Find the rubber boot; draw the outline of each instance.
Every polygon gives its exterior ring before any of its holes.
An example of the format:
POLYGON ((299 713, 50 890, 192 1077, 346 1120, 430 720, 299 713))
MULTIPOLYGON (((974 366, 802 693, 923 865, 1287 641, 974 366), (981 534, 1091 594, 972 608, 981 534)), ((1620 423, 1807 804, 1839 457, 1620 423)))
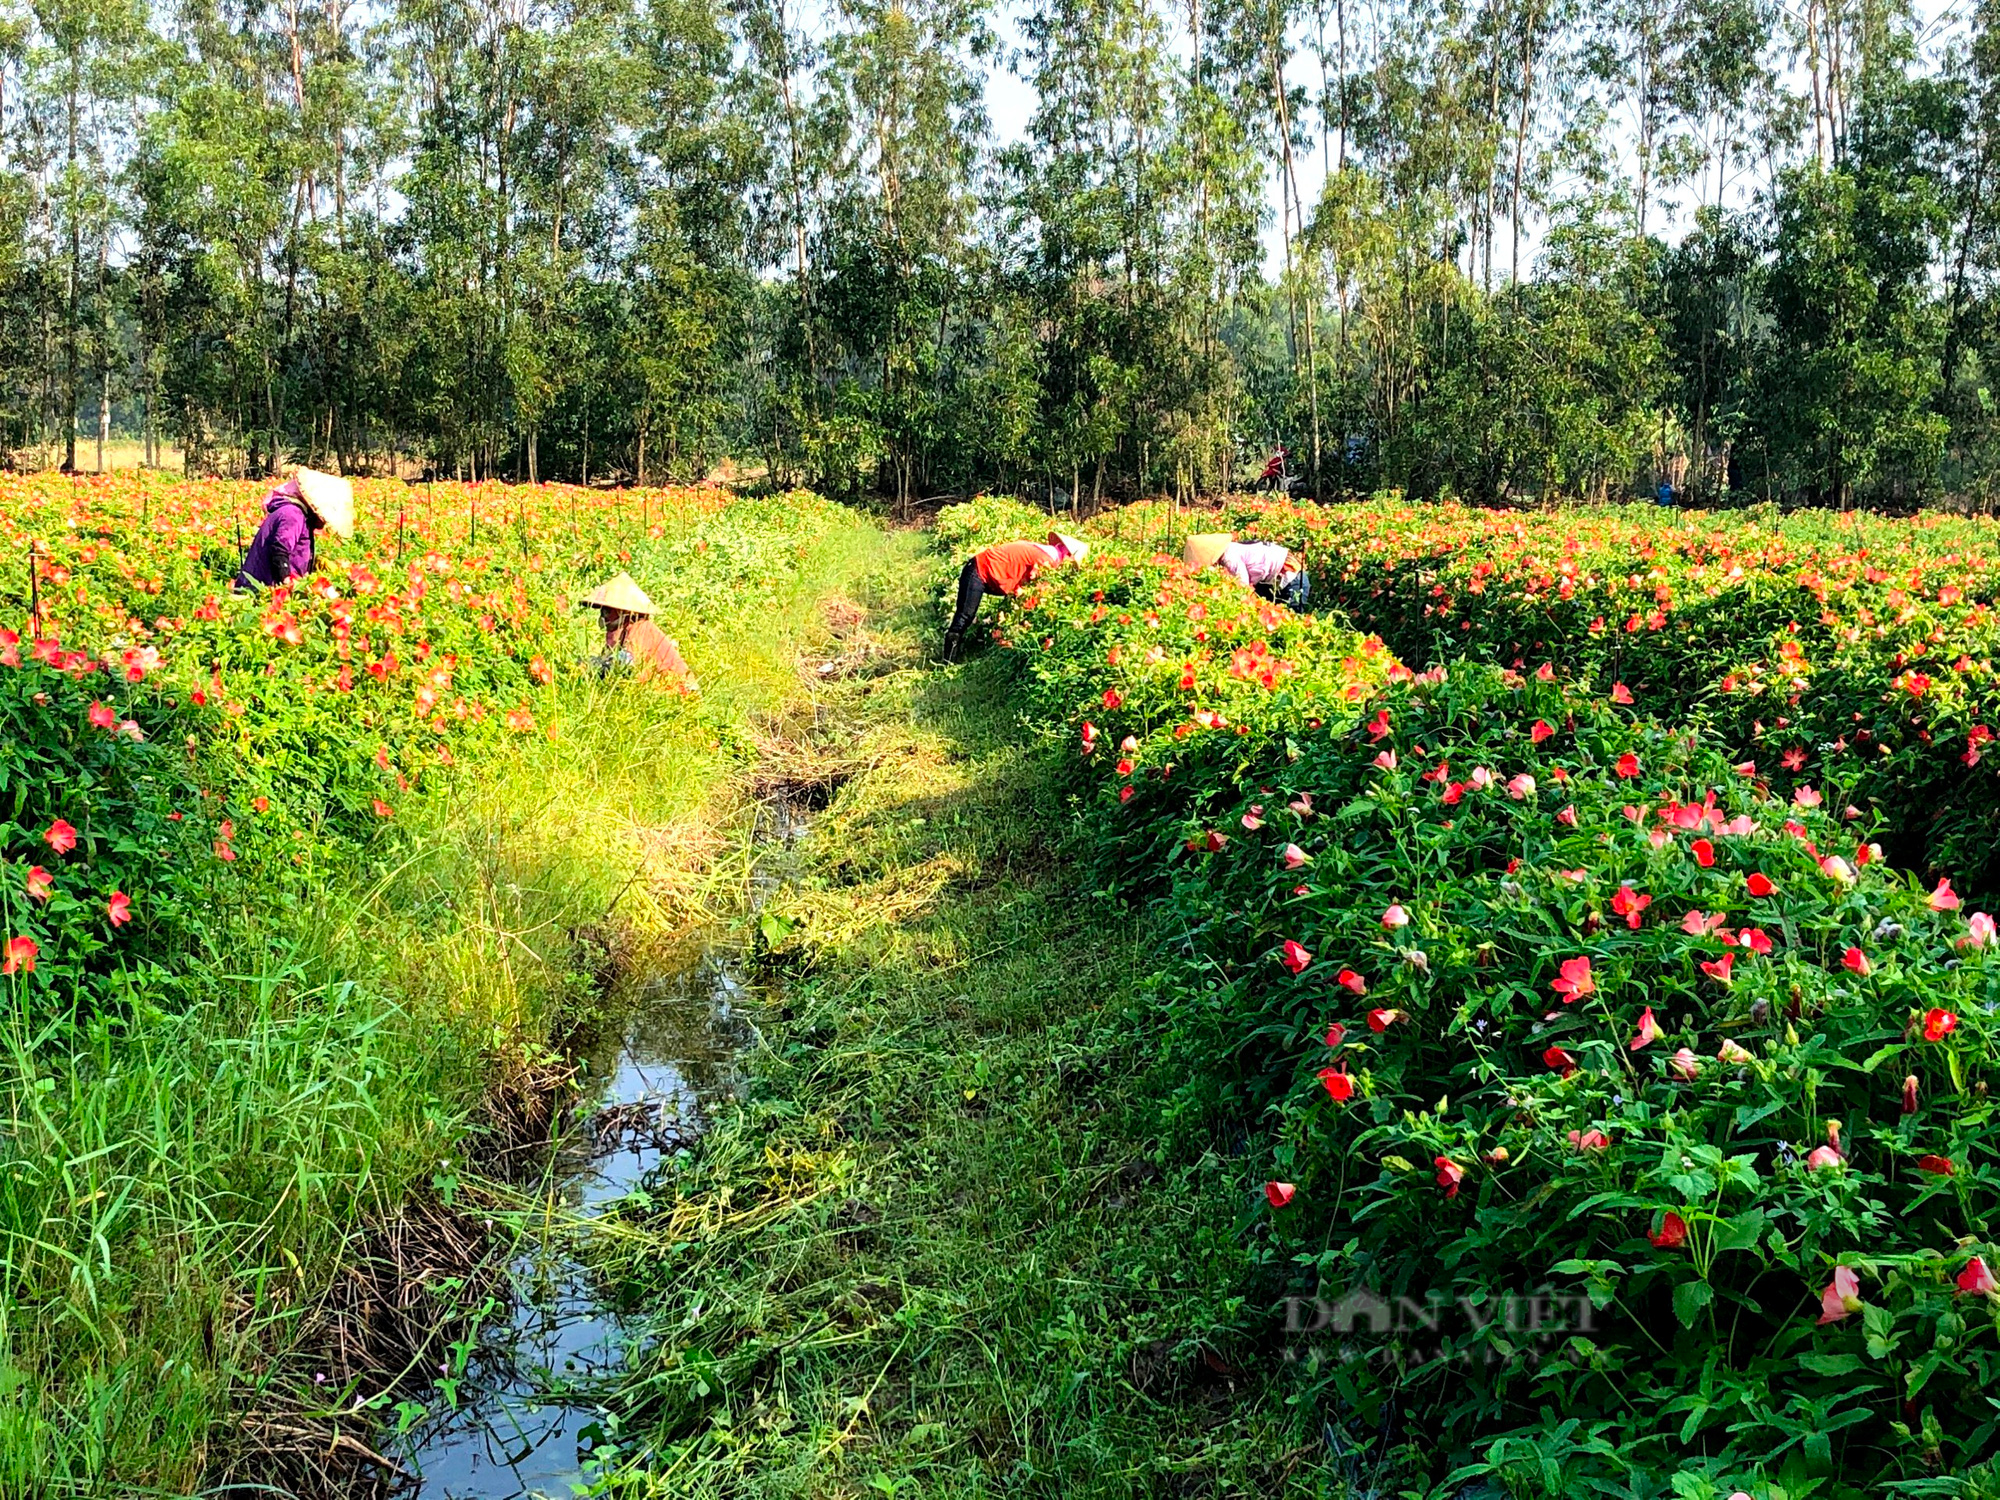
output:
POLYGON ((943 638, 942 659, 945 664, 954 664, 960 661, 962 653, 963 632, 948 629, 943 638))

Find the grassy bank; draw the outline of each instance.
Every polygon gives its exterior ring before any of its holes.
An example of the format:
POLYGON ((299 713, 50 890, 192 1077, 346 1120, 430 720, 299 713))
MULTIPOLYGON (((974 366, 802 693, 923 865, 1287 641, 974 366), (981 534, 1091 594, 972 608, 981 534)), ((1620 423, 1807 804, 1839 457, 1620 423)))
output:
POLYGON ((795 880, 769 907, 762 934, 786 980, 773 989, 743 1108, 665 1176, 649 1210, 631 1210, 613 1274, 654 1307, 653 1342, 623 1396, 625 1461, 604 1484, 615 1495, 1134 1495, 1304 1492, 1311 1475, 1281 1437, 1283 1408, 1241 1330, 1264 1323, 1237 1299, 1246 1260, 1229 1145, 1171 1160, 1158 1139, 1158 1102, 1137 1080, 1146 1062, 1125 1017, 1142 998, 1158 938, 1131 909, 1090 893, 1064 855, 1071 817, 1056 760, 1018 722, 997 655, 945 673, 925 666, 937 628, 921 541, 908 538, 863 594, 870 650, 847 650, 858 669, 821 692, 816 728, 799 733, 794 756, 842 782, 805 843, 795 880))
MULTIPOLYGON (((39 844, 46 814, 12 813, 6 911, 11 932, 41 921, 41 971, 9 974, 0 1029, 0 1237, 0 1495, 184 1493, 214 1474, 277 1478, 240 1414, 352 1408, 380 1393, 379 1371, 344 1387, 326 1347, 329 1290, 371 1227, 451 1192, 492 1123, 487 1102, 539 1066, 546 1038, 588 994, 607 945, 682 925, 742 868, 737 814, 748 788, 758 722, 797 693, 796 654, 826 629, 821 603, 873 557, 880 534, 826 507, 759 502, 661 507, 615 558, 579 555, 543 572, 525 501, 510 533, 491 525, 478 553, 425 537, 448 568, 513 576, 548 617, 532 643, 555 667, 518 730, 417 745, 370 727, 361 704, 318 718, 311 676, 282 701, 257 697, 257 657, 246 651, 237 713, 201 722, 179 694, 131 704, 160 742, 188 727, 186 760, 159 751, 144 775, 170 782, 201 873, 145 961, 70 957, 53 922, 85 869, 39 844), (576 581, 628 565, 658 597, 706 689, 699 700, 599 680, 570 666, 592 648, 587 623, 562 608, 576 581), (380 782, 376 828, 342 823, 350 757, 380 782), (57 900, 37 906, 18 896, 29 860, 54 866, 57 900), (366 764, 380 734, 381 771, 366 764)), ((171 574, 163 603, 192 617, 213 579, 171 574)), ((138 499, 105 517, 103 534, 141 550, 138 499)), ((471 634, 457 661, 461 692, 491 671, 471 634)), ((402 537, 376 537, 378 573, 402 556, 402 537)), ((418 657, 407 634, 362 650, 418 657)), ((127 837, 74 816, 87 840, 127 837)))

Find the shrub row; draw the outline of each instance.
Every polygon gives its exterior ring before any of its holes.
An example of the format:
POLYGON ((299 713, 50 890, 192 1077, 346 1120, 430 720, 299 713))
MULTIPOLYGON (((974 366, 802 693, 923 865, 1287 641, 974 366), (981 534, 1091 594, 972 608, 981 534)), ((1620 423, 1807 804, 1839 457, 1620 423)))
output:
POLYGON ((1379 635, 1413 667, 1466 658, 1517 667, 1551 661, 1601 690, 1623 682, 1647 711, 1709 728, 1737 759, 1750 759, 1781 793, 1795 783, 1841 780, 1864 806, 1881 809, 1890 848, 1908 862, 1949 871, 1974 890, 2000 887, 2000 764, 1990 740, 2000 728, 2000 683, 1992 668, 2000 633, 2000 532, 1987 520, 1925 517, 1909 520, 1827 513, 1704 515, 1639 506, 1541 512, 1493 511, 1385 500, 1340 508, 1243 500, 1229 507, 1228 525, 1296 547, 1314 569, 1315 599, 1379 635))
POLYGON ((1484 1475, 1521 1494, 1829 1494, 1958 1492, 2000 1442, 1984 1386, 2000 1369, 1989 1225, 2000 1178, 1988 1131, 2000 970, 1991 920, 1964 908, 1947 882, 1919 884, 1878 856, 1872 815, 1803 775, 1784 797, 1701 731, 1655 724, 1555 672, 1457 664, 1416 675, 1327 619, 1296 623, 1169 564, 1103 558, 1055 573, 998 626, 1032 719, 1080 760, 1084 840, 1126 893, 1165 904, 1180 943, 1164 953, 1142 1018, 1179 1142, 1237 1150, 1267 1277, 1267 1348, 1299 1358, 1303 1425, 1381 1483, 1455 1486, 1484 1475), (1258 638, 1294 666, 1251 688, 1228 668, 1258 638))

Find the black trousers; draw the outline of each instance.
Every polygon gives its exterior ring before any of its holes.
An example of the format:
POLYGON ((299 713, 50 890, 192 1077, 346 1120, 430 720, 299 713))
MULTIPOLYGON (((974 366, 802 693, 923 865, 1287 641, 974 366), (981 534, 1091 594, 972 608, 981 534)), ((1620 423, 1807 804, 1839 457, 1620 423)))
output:
POLYGON ((971 628, 981 604, 988 590, 978 571, 976 559, 969 559, 964 565, 959 578, 956 607, 947 631, 962 635, 971 628))

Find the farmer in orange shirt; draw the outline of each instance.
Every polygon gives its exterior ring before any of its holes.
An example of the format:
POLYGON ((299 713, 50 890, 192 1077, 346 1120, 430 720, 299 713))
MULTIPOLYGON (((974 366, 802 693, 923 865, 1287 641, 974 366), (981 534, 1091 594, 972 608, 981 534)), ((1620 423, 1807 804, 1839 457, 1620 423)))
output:
POLYGON ((671 686, 684 693, 699 692, 699 686, 676 645, 650 618, 655 611, 652 603, 628 573, 622 573, 580 601, 599 610, 605 630, 605 652, 592 660, 601 673, 616 668, 629 669, 637 680, 671 686))
POLYGON ((965 632, 972 626, 983 597, 988 594, 1016 595, 1044 569, 1065 562, 1080 560, 1089 551, 1086 542, 1051 530, 1046 542, 1015 541, 985 548, 965 563, 959 578, 956 609, 944 637, 943 658, 947 663, 958 661, 965 632))

